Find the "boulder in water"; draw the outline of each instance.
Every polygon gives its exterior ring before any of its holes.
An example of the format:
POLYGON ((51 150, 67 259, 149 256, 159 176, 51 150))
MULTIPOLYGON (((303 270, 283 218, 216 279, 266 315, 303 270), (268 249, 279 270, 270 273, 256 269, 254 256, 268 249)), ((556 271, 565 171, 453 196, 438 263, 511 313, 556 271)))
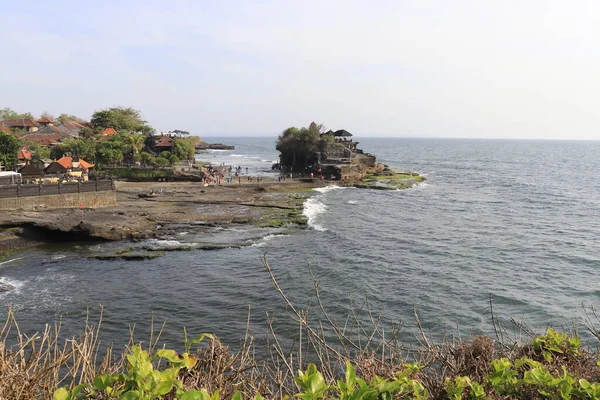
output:
POLYGON ((12 285, 6 283, 0 282, 0 294, 3 293, 8 292, 15 289, 16 288, 12 285))

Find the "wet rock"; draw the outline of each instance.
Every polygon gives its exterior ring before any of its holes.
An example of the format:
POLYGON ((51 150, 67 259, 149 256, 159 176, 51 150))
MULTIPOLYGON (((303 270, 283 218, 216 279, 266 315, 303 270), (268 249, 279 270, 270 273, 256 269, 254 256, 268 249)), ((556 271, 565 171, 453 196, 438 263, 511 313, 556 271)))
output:
POLYGON ((15 289, 16 288, 12 285, 6 283, 0 282, 0 294, 3 293, 5 293, 15 289))

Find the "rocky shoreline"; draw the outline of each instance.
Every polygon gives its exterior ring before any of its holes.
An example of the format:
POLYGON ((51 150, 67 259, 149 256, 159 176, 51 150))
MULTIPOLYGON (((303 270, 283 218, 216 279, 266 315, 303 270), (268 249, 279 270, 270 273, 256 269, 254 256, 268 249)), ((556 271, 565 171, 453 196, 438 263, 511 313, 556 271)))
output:
POLYGON ((117 206, 85 209, 52 209, 0 211, 0 257, 16 250, 41 243, 62 242, 140 240, 172 236, 182 231, 210 233, 213 229, 236 224, 248 224, 268 228, 305 228, 307 220, 302 214, 304 201, 310 196, 311 189, 334 183, 361 188, 395 190, 409 188, 425 179, 414 173, 398 173, 382 167, 363 174, 361 179, 342 182, 323 181, 319 179, 290 179, 280 182, 272 178, 266 178, 261 182, 244 180, 240 182, 219 186, 205 186, 199 182, 116 182, 117 206))
POLYGON ((117 206, 89 209, 64 209, 25 211, 0 211, 0 254, 39 243, 54 241, 74 242, 88 240, 138 240, 164 237, 182 230, 197 232, 206 231, 217 226, 236 224, 252 224, 265 227, 304 226, 305 221, 302 216, 303 196, 292 196, 297 192, 306 192, 322 184, 315 182, 288 181, 283 183, 272 180, 259 183, 244 181, 240 184, 233 184, 225 186, 206 186, 197 182, 117 182, 117 206))

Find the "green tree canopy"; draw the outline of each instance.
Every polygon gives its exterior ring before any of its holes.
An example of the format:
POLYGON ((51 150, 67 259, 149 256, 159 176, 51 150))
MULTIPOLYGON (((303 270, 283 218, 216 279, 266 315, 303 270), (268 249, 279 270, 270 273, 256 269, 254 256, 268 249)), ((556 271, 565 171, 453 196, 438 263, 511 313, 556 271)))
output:
POLYGON ((7 107, 3 109, 0 109, 0 119, 4 120, 5 119, 11 120, 18 119, 30 119, 35 121, 35 120, 34 116, 30 113, 29 112, 25 113, 19 113, 7 107))
POLYGON ((162 157, 156 157, 154 160, 154 165, 157 167, 165 167, 165 166, 169 165, 170 162, 169 159, 162 157))
POLYGON ((55 120, 54 119, 53 115, 52 115, 46 111, 45 111, 41 114, 40 119, 46 118, 51 120, 55 120))
POLYGON ((0 162, 7 170, 14 169, 18 162, 18 158, 17 154, 19 149, 21 145, 20 141, 12 135, 0 132, 0 162))
POLYGON ((280 152, 280 161, 282 165, 294 171, 299 170, 303 170, 319 162, 319 153, 323 151, 325 143, 331 140, 327 135, 320 135, 323 125, 313 122, 307 127, 300 128, 292 127, 288 128, 279 135, 276 145, 276 149, 280 152))
POLYGON ((146 124, 148 122, 142 119, 140 111, 134 109, 130 107, 124 107, 121 106, 97 111, 92 115, 91 122, 94 128, 98 130, 109 128, 113 128, 120 131, 125 131, 142 132, 147 133, 153 131, 153 128, 146 124))
POLYGON ((42 160, 50 158, 50 154, 51 154, 50 148, 42 146, 39 143, 31 141, 23 141, 23 145, 27 147, 32 153, 32 158, 35 159, 42 160))
POLYGON ((86 122, 85 120, 75 116, 76 115, 72 115, 63 113, 62 115, 61 113, 57 119, 59 123, 63 124, 70 121, 73 121, 81 123, 86 122))
POLYGON ((192 140, 185 138, 187 139, 176 139, 173 146, 173 153, 181 160, 193 160, 195 152, 195 146, 192 140))

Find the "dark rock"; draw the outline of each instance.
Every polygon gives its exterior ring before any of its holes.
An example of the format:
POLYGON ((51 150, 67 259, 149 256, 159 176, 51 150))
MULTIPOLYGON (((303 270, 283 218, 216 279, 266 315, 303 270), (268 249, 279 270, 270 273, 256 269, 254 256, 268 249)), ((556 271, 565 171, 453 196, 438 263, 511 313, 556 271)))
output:
POLYGON ((8 292, 15 289, 16 288, 12 285, 5 283, 0 282, 0 293, 3 293, 8 292))

